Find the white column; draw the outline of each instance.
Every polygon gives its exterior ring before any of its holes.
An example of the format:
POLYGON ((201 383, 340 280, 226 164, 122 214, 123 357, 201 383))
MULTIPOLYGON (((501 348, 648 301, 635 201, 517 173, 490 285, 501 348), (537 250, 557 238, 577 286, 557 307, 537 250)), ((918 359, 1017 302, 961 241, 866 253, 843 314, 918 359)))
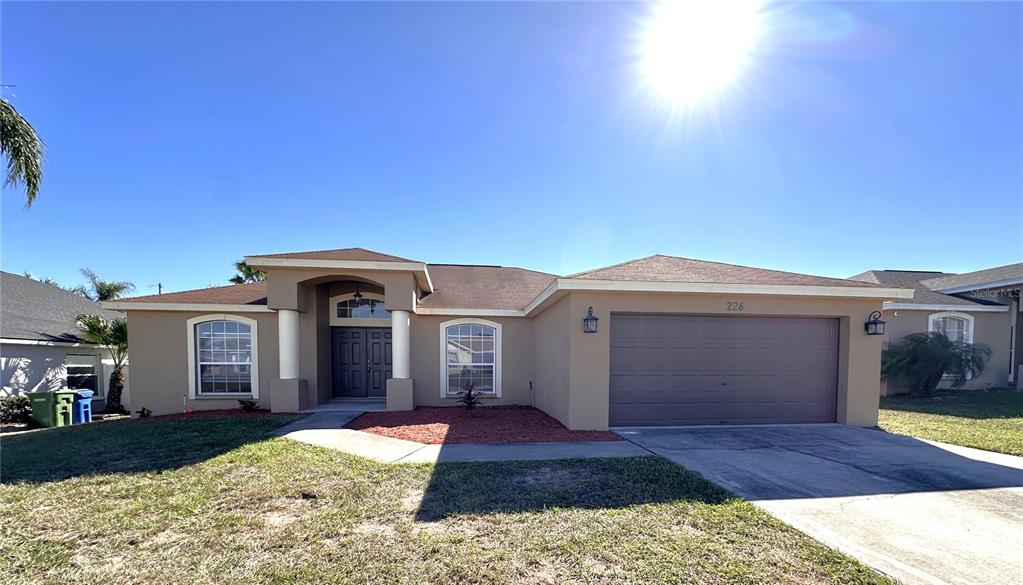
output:
POLYGON ((400 310, 391 310, 392 326, 392 377, 396 379, 410 379, 410 315, 408 311, 400 310))
POLYGON ((279 341, 279 379, 299 379, 299 312, 295 310, 283 309, 278 309, 279 329, 278 333, 279 341))

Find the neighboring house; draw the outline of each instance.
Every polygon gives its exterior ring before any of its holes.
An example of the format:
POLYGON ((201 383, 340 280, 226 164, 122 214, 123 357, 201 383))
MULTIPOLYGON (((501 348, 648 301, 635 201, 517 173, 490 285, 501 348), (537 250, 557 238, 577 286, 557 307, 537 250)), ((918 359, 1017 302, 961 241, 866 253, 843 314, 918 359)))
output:
POLYGON ((109 351, 81 339, 74 319, 81 314, 99 314, 111 319, 124 314, 102 308, 100 304, 69 291, 22 276, 0 271, 0 368, 2 372, 0 395, 11 396, 26 392, 56 390, 70 388, 95 390, 96 394, 94 405, 97 411, 102 408, 108 379, 113 365, 109 351))
MULTIPOLYGON (((953 339, 986 344, 992 349, 990 360, 983 373, 967 382, 964 388, 973 389, 1012 386, 1020 387, 1018 369, 1022 360, 1018 349, 1023 341, 1023 334, 1020 330, 1020 291, 1023 286, 1023 262, 964 274, 897 270, 871 270, 850 278, 854 280, 886 286, 915 289, 914 297, 884 303, 884 318, 887 322, 885 342, 894 342, 911 333, 941 331, 953 339)), ((895 379, 881 384, 882 395, 906 391, 905 384, 895 379)))
POLYGON ((487 404, 535 405, 574 430, 633 425, 830 422, 873 427, 877 420, 881 338, 864 333, 864 321, 887 300, 911 298, 913 291, 872 284, 657 255, 565 277, 517 268, 476 265, 429 264, 356 248, 246 257, 245 262, 268 273, 266 282, 124 299, 104 305, 127 312, 133 369, 132 409, 147 407, 160 414, 192 409, 237 408, 238 398, 251 398, 275 412, 295 412, 336 399, 376 398, 395 411, 422 405, 454 406, 459 392, 470 383, 483 393, 487 404), (597 331, 584 331, 591 310, 597 331))

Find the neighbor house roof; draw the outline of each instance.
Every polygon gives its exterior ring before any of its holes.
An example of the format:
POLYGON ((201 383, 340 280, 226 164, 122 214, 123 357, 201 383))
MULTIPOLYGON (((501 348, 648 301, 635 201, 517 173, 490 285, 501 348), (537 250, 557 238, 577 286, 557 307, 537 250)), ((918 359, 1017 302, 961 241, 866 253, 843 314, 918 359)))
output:
POLYGON ((948 306, 955 306, 965 308, 995 305, 1000 304, 987 300, 977 299, 941 293, 934 290, 927 284, 933 280, 953 276, 945 273, 930 271, 889 270, 872 270, 850 277, 850 280, 866 282, 887 286, 902 288, 912 288, 915 296, 911 299, 901 299, 898 304, 917 305, 948 306))
POLYGON ((492 266, 431 264, 427 266, 434 284, 434 292, 423 299, 419 306, 427 308, 510 309, 522 309, 550 284, 557 276, 519 268, 492 266))
POLYGON ((945 274, 927 280, 924 284, 932 289, 953 292, 960 292, 972 289, 976 290, 1023 284, 1023 262, 961 274, 945 274))
POLYGON ((77 316, 83 314, 97 314, 111 319, 123 316, 120 312, 104 309, 96 302, 53 285, 43 283, 27 277, 0 271, 0 338, 48 342, 84 343, 75 322, 77 316))
POLYGON ((571 275, 566 278, 575 279, 625 281, 669 282, 695 283, 827 286, 859 286, 870 287, 875 285, 867 282, 851 282, 845 279, 824 277, 750 267, 664 255, 655 255, 571 275))
POLYGON ((299 259, 368 262, 420 262, 418 261, 382 253, 357 247, 339 249, 286 253, 253 255, 253 257, 268 258, 299 259))

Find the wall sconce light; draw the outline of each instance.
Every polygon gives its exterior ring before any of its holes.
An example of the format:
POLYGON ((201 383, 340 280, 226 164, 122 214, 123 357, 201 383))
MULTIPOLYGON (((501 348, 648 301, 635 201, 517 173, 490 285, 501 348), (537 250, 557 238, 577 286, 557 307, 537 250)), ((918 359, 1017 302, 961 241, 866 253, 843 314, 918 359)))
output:
POLYGON ((881 315, 881 311, 873 311, 870 315, 867 322, 864 324, 864 328, 867 335, 883 335, 885 331, 885 326, 886 322, 880 319, 881 315))
POLYGON ((584 333, 593 333, 597 332, 598 326, 598 318, 593 315, 593 307, 589 306, 587 316, 583 320, 583 329, 584 333))

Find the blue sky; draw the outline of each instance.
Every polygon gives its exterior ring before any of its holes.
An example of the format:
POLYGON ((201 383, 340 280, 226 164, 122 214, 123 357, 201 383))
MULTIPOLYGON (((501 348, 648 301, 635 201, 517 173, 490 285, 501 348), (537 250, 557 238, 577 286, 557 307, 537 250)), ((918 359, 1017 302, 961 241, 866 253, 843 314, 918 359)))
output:
POLYGON ((2 199, 2 268, 77 283, 79 267, 90 267, 106 277, 133 280, 144 294, 158 281, 171 291, 226 283, 233 261, 249 254, 360 246, 427 261, 515 265, 564 274, 656 252, 841 277, 875 267, 967 271, 1023 259, 1023 4, 923 2, 773 5, 772 26, 749 68, 729 91, 681 116, 644 86, 638 72, 637 37, 651 6, 640 3, 3 3, 2 81, 17 86, 4 91, 46 139, 49 154, 43 191, 29 210, 20 191, 5 190, 2 199))

